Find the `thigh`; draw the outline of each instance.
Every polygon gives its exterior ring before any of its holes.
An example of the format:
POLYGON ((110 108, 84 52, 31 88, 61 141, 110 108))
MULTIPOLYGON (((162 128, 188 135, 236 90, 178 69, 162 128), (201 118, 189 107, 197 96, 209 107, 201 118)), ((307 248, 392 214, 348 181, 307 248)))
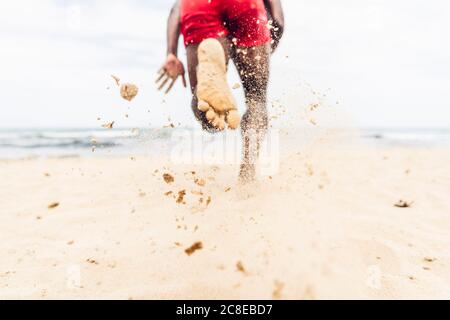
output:
POLYGON ((207 0, 181 0, 180 9, 180 23, 181 27, 180 30, 184 37, 184 41, 185 45, 195 45, 200 43, 207 38, 213 38, 228 37, 228 31, 223 23, 221 1, 213 0, 215 1, 207 0))
POLYGON ((268 20, 268 15, 263 0, 227 0, 222 2, 222 11, 224 15, 227 28, 229 32, 229 37, 233 38, 234 44, 238 46, 251 47, 260 46, 270 42, 271 41, 271 37, 268 20))
MULTIPOLYGON (((186 46, 188 71, 191 89, 192 93, 195 95, 198 80, 197 79, 198 54, 198 48, 199 44, 195 44, 186 46)), ((216 40, 218 40, 223 46, 226 57, 226 62, 228 63, 230 57, 231 47, 231 42, 226 38, 220 38, 216 40)))

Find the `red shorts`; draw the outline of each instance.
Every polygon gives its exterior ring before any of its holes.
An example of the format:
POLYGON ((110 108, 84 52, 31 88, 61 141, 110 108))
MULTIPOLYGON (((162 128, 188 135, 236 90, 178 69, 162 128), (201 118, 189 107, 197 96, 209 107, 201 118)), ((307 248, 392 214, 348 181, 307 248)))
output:
POLYGON ((268 17, 263 0, 181 0, 181 33, 183 34, 185 45, 198 44, 208 38, 214 38, 231 37, 236 45, 246 47, 250 47, 262 45, 270 42, 271 36, 268 24, 268 17))

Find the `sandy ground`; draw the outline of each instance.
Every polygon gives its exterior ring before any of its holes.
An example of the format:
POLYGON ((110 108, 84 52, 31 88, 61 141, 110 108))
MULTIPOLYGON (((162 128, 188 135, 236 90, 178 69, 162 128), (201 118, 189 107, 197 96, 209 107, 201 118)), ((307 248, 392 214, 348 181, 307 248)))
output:
POLYGON ((99 298, 126 299, 183 298, 257 298, 280 299, 369 298, 381 299, 402 298, 450 298, 450 149, 353 148, 317 149, 283 158, 278 175, 262 178, 259 185, 245 188, 236 186, 236 166, 170 166, 162 159, 143 158, 57 158, 0 161, 0 299, 99 298), (184 251, 196 242, 202 242, 202 248, 189 255, 184 251), (413 204, 408 208, 398 208, 393 205, 402 199, 413 204), (163 178, 164 173, 171 173, 176 180, 168 185, 163 178), (186 189, 186 196, 177 204, 178 192, 186 189), (163 194, 172 190, 176 196, 163 194))

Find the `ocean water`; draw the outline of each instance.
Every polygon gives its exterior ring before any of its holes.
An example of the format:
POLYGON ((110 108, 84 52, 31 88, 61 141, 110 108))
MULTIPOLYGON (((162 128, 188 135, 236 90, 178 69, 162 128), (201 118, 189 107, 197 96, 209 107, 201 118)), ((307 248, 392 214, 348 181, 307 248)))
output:
POLYGON ((144 130, 134 129, 112 129, 112 130, 100 129, 0 129, 0 158, 16 158, 40 156, 98 156, 110 154, 119 155, 126 155, 134 153, 148 153, 152 150, 156 153, 161 153, 170 139, 172 132, 168 129, 148 129, 144 130))
MULTIPOLYGON (((112 155, 158 155, 166 153, 170 153, 170 149, 173 145, 173 139, 174 133, 189 132, 190 129, 174 128, 133 129, 114 129, 110 130, 102 129, 0 129, 0 158, 7 159, 40 156, 87 156, 85 157, 112 155)), ((373 129, 356 130, 358 137, 369 145, 377 147, 393 147, 397 146, 408 147, 450 147, 450 129, 391 129, 387 128, 373 129)), ((296 140, 301 140, 301 134, 296 140)))

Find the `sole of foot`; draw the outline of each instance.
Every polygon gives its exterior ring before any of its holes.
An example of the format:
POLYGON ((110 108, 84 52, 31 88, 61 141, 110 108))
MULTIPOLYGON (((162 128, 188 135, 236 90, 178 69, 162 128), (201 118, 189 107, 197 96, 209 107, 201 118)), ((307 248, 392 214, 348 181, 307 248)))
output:
POLYGON ((229 129, 235 129, 239 127, 241 119, 237 110, 237 105, 227 80, 227 69, 224 49, 219 41, 213 38, 204 40, 199 46, 198 51, 198 58, 199 62, 198 66, 197 75, 198 84, 197 87, 198 109, 206 114, 207 121, 215 128, 219 130, 224 130, 227 124, 229 129))

